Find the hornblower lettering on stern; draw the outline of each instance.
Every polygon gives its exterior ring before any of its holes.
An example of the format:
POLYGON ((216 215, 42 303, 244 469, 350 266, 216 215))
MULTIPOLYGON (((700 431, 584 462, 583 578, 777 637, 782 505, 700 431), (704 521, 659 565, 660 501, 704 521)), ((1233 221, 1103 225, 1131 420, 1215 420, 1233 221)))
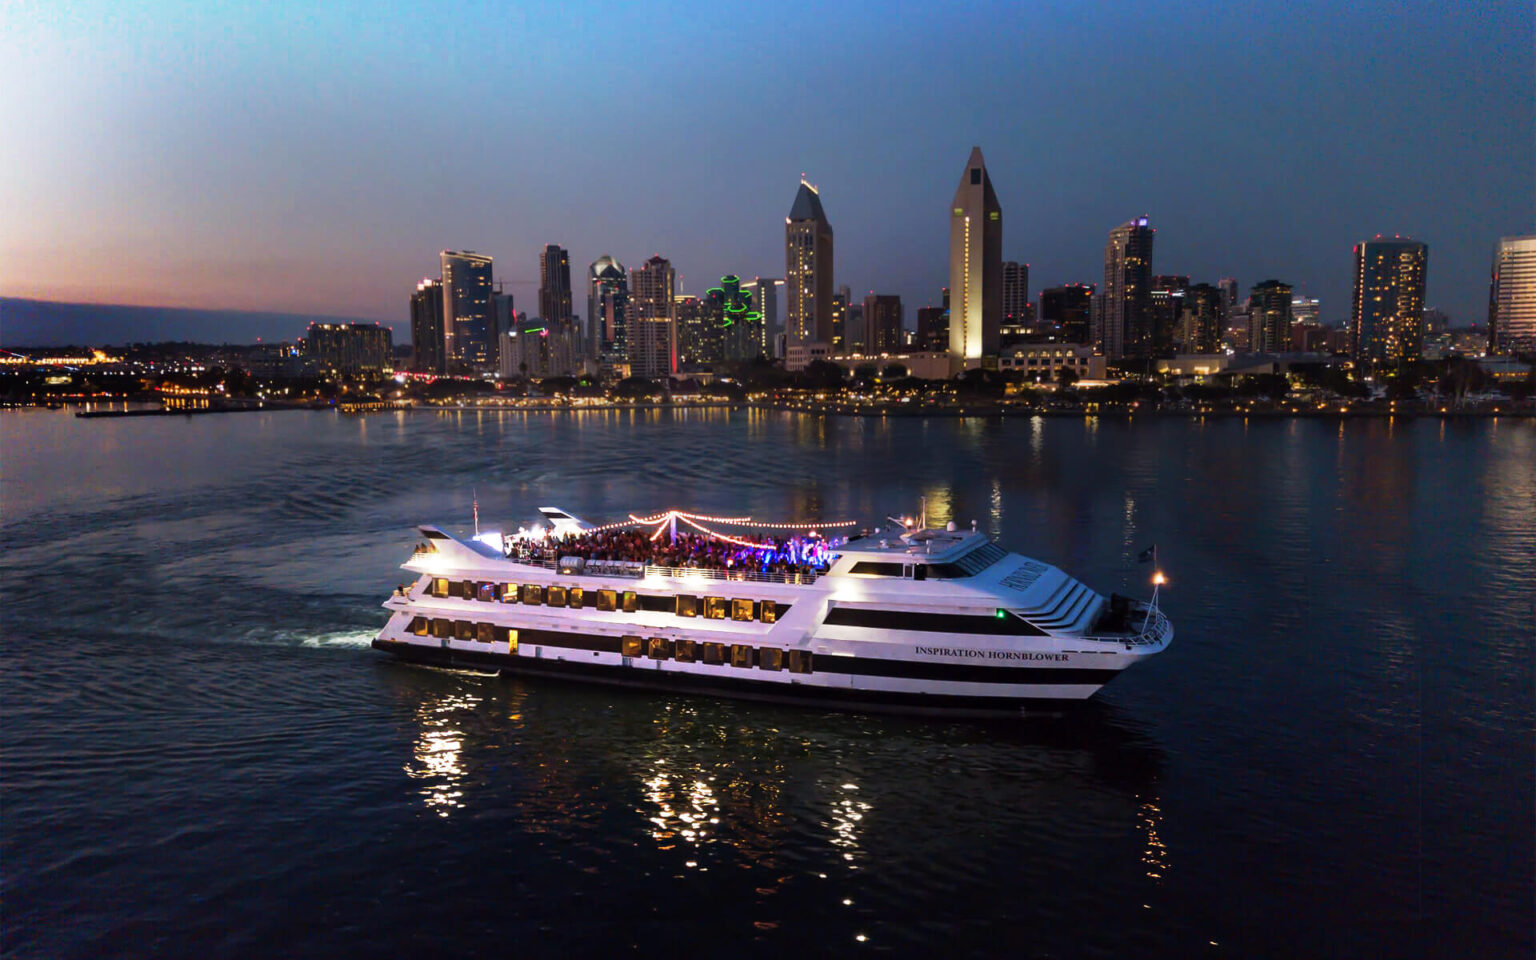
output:
POLYGON ((487 533, 461 539, 436 526, 420 526, 421 541, 404 567, 417 577, 383 604, 391 615, 373 645, 402 659, 444 666, 478 668, 722 696, 804 702, 824 706, 957 715, 1007 715, 1088 698, 1121 670, 1168 647, 1174 630, 1156 602, 1101 595, 1052 565, 1007 551, 979 533, 895 520, 888 531, 847 535, 854 523, 761 523, 749 517, 718 517, 673 510, 594 526, 559 508, 544 507, 541 524, 511 534, 487 533))

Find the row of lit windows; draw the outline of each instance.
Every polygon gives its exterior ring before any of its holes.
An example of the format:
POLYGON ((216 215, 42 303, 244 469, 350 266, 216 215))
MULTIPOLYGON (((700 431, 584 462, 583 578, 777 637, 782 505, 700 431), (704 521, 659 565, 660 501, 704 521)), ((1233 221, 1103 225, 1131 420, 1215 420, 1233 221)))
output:
MULTIPOLYGON (((788 670, 793 673, 808 674, 813 672, 813 654, 808 651, 694 640, 628 635, 616 639, 584 637, 582 647, 618 654, 624 657, 730 666, 745 669, 755 668, 772 671, 788 670)), ((518 629, 482 622, 415 616, 406 631, 415 636, 462 640, 490 644, 494 646, 506 645, 508 653, 517 654, 519 647, 518 629)))
POLYGON ((775 623, 781 610, 779 604, 770 600, 759 601, 745 598, 699 597, 692 595, 660 596, 643 596, 634 591, 619 591, 612 589, 589 590, 574 586, 504 583, 433 578, 428 591, 433 597, 573 608, 594 608, 599 611, 633 613, 641 610, 672 613, 680 617, 775 623))

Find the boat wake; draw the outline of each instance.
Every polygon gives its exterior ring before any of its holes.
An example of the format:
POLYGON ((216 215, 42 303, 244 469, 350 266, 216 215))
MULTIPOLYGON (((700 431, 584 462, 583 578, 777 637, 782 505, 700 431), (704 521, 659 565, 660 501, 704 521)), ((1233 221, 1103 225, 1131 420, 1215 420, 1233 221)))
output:
POLYGON ((370 647, 377 630, 370 631, 343 631, 320 634, 302 639, 300 645, 312 648, 345 648, 366 649, 370 647))

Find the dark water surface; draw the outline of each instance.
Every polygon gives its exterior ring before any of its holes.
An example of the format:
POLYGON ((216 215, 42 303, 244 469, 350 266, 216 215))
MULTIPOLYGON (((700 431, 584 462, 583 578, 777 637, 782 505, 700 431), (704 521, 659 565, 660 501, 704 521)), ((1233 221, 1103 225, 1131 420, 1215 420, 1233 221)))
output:
POLYGON ((61 412, 0 413, 0 911, 8 956, 654 955, 835 954, 1056 957, 1533 955, 1533 656, 1536 652, 1536 425, 1494 421, 860 420, 755 412, 338 415, 297 413, 82 422, 61 412), (930 519, 976 522, 1008 546, 1059 564, 1102 591, 1147 592, 1135 553, 1156 541, 1173 586, 1163 597, 1178 634, 1169 651, 1117 679, 1086 709, 1059 720, 997 724, 915 721, 442 672, 394 664, 367 647, 422 520, 468 525, 473 488, 487 528, 555 503, 594 518, 676 505, 771 518, 873 519, 929 501, 930 519))

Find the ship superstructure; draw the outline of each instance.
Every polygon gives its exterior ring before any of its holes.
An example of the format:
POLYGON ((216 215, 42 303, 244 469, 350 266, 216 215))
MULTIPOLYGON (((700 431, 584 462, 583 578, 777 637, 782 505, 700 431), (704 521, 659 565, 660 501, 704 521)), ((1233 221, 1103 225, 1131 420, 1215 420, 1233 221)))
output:
POLYGON ((411 661, 738 697, 800 701, 828 706, 973 715, 1012 715, 1086 698, 1128 666, 1167 647, 1174 630, 1156 603, 1103 596, 1050 564, 1007 551, 979 532, 911 526, 842 539, 815 525, 756 524, 754 533, 736 537, 717 528, 751 518, 712 518, 676 510, 595 527, 558 508, 541 508, 540 514, 563 529, 560 538, 538 531, 458 539, 438 526, 420 526, 421 542, 404 568, 417 575, 384 604, 392 614, 373 646, 411 661), (764 527, 793 530, 785 540, 761 535, 764 527))

